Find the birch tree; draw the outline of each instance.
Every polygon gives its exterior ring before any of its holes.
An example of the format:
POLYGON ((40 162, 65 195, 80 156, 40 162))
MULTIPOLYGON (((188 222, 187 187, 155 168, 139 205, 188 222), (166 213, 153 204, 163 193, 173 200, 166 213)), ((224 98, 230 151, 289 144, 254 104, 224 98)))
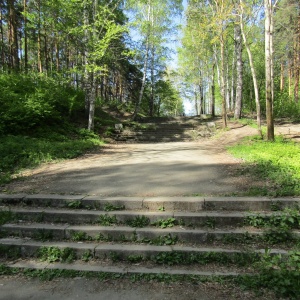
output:
POLYGON ((269 141, 273 141, 275 136, 274 135, 274 118, 273 114, 274 92, 274 80, 273 49, 273 22, 274 6, 272 0, 264 0, 265 18, 265 64, 266 80, 266 107, 267 129, 267 138, 269 141))
MULTIPOLYGON (((239 13, 239 15, 240 21, 239 21, 241 33, 245 47, 247 51, 252 76, 255 98, 256 108, 257 124, 259 135, 262 136, 261 125, 261 112, 260 99, 258 87, 257 77, 255 68, 254 63, 254 61, 249 43, 248 42, 247 35, 245 31, 245 24, 244 26, 245 20, 245 3, 241 0, 240 0, 239 13)), ((253 15, 253 10, 249 10, 252 11, 247 15, 253 15)))
POLYGON ((142 66, 143 76, 139 93, 139 96, 136 102, 134 114, 131 118, 135 119, 139 113, 147 81, 150 81, 151 91, 149 102, 149 115, 153 114, 154 100, 155 96, 154 94, 156 74, 160 72, 162 68, 165 68, 165 57, 169 54, 165 53, 167 49, 166 45, 168 32, 169 34, 172 29, 172 17, 173 17, 181 12, 182 8, 181 0, 169 0, 165 1, 153 0, 143 0, 135 1, 129 0, 127 3, 127 7, 130 13, 134 15, 134 20, 131 24, 135 31, 139 33, 141 47, 137 51, 137 55, 142 58, 142 66))

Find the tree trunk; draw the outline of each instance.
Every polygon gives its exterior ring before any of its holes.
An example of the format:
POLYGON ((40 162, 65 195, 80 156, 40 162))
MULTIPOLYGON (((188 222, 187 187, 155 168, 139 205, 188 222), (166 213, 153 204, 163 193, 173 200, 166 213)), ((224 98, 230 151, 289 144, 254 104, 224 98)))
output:
POLYGON ((154 88, 155 84, 154 71, 154 67, 155 49, 154 45, 152 45, 151 50, 151 92, 149 100, 149 114, 152 118, 154 111, 154 101, 155 95, 154 88))
POLYGON ((288 91, 289 97, 292 97, 292 81, 293 75, 292 64, 290 61, 288 71, 288 91))
POLYGON ((56 71, 59 72, 60 70, 60 63, 59 48, 58 34, 56 32, 55 41, 55 51, 56 67, 56 71))
POLYGON ((94 131, 94 124, 95 106, 96 96, 95 81, 95 77, 93 73, 91 73, 90 76, 90 81, 89 100, 89 109, 88 126, 88 130, 92 131, 93 129, 94 131))
POLYGON ((38 52, 38 70, 41 74, 43 72, 42 59, 41 50, 42 52, 41 39, 41 11, 40 0, 38 0, 38 38, 37 42, 38 52))
POLYGON ((229 64, 228 57, 226 54, 226 67, 225 84, 225 89, 227 109, 230 111, 231 111, 230 93, 229 74, 229 64))
POLYGON ((226 97, 225 92, 226 94, 225 87, 225 44, 223 34, 221 34, 220 39, 220 43, 221 61, 221 68, 220 73, 221 87, 222 105, 222 114, 223 128, 227 128, 227 116, 226 101, 226 97))
POLYGON ((4 71, 5 67, 5 55, 4 42, 4 38, 3 21, 2 9, 2 5, 0 2, 0 25, 1 41, 1 59, 2 71, 4 71))
POLYGON ((273 65, 272 40, 272 21, 273 15, 272 0, 264 0, 265 14, 265 61, 266 83, 266 106, 267 128, 267 139, 270 141, 274 141, 274 129, 273 108, 273 86, 272 77, 273 73, 272 69, 273 65))
POLYGON ((234 116, 235 119, 239 119, 241 118, 242 110, 242 97, 243 77, 243 71, 242 50, 242 35, 241 28, 238 24, 235 27, 235 44, 236 64, 236 72, 237 76, 236 85, 235 109, 234 116))
POLYGON ((8 0, 8 4, 9 24, 9 38, 10 58, 11 66, 15 71, 19 70, 19 66, 18 45, 18 35, 17 28, 16 15, 15 4, 15 0, 8 0))
POLYGON ((242 0, 240 0, 241 6, 242 11, 240 17, 240 25, 242 37, 246 48, 249 60, 251 71, 253 82, 255 97, 256 108, 257 122, 258 132, 260 136, 262 136, 261 123, 261 111, 259 94, 257 78, 253 60, 252 53, 245 34, 244 29, 243 12, 243 8, 242 10, 243 5, 242 0))
POLYGON ((212 68, 212 77, 211 94, 211 116, 214 117, 215 117, 215 65, 216 65, 214 61, 212 68))
POLYGON ((285 70, 284 66, 284 62, 282 61, 280 65, 280 91, 282 92, 284 91, 285 81, 284 74, 285 70))
MULTIPOLYGON (((150 28, 148 28, 148 35, 146 38, 146 45, 144 62, 143 73, 142 83, 141 88, 139 94, 138 100, 136 103, 134 114, 133 114, 132 118, 134 121, 137 117, 138 112, 139 113, 142 100, 146 83, 147 74, 148 68, 148 63, 150 43, 150 28)), ((151 11, 151 4, 149 0, 148 5, 148 13, 147 20, 150 21, 151 11)))
POLYGON ((235 110, 235 106, 236 98, 235 100, 236 94, 236 63, 236 59, 235 55, 233 55, 232 64, 232 68, 231 85, 230 89, 231 95, 230 93, 231 106, 233 110, 234 112, 235 110))
POLYGON ((294 99, 297 104, 299 101, 299 86, 300 68, 300 13, 299 11, 298 20, 298 24, 297 29, 295 53, 296 58, 295 69, 295 74, 294 95, 294 99))
POLYGON ((197 89, 196 91, 196 87, 194 84, 194 98, 195 112, 197 117, 199 114, 198 98, 197 89))
POLYGON ((27 28, 27 0, 24 0, 23 4, 24 12, 24 65, 25 73, 27 73, 28 69, 28 45, 27 28))

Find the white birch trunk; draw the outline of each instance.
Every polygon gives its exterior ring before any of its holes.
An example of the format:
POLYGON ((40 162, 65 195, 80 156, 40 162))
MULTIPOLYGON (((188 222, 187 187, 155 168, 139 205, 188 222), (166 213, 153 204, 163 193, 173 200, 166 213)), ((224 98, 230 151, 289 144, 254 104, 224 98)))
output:
MULTIPOLYGON (((260 100, 258 86, 257 78, 252 55, 251 50, 249 45, 244 31, 243 12, 242 10, 240 17, 240 23, 241 33, 243 38, 244 44, 246 48, 249 60, 251 71, 253 82, 255 97, 256 107, 257 121, 258 131, 260 135, 262 135, 261 126, 261 113, 260 100)), ((243 4, 242 0, 240 0, 241 5, 241 9, 243 10, 242 8, 243 4)))
POLYGON ((272 15, 273 11, 272 4, 272 0, 264 0, 265 14, 265 61, 266 83, 266 106, 267 128, 267 138, 270 142, 274 140, 274 130, 273 109, 273 84, 272 79, 273 73, 272 68, 273 70, 272 43, 272 15))

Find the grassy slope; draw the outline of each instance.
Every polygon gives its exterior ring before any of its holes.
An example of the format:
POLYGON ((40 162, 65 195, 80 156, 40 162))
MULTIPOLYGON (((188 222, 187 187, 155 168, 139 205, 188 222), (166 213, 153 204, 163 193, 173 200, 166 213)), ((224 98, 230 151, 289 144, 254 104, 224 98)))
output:
POLYGON ((238 158, 242 158, 245 162, 245 167, 244 172, 249 174, 262 181, 265 186, 261 189, 254 191, 253 189, 252 193, 273 196, 291 196, 300 195, 300 145, 284 139, 280 137, 277 137, 275 142, 269 142, 252 137, 252 138, 244 140, 244 142, 229 148, 228 151, 238 158))

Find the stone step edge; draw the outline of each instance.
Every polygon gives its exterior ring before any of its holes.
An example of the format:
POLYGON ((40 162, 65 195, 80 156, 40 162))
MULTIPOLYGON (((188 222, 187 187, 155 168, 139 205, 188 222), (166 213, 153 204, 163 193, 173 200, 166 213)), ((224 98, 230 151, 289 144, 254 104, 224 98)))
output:
POLYGON ((38 270, 59 270, 74 271, 92 273, 107 273, 111 274, 132 275, 172 275, 208 277, 236 277, 242 275, 253 275, 252 273, 246 274, 248 273, 228 272, 218 272, 198 271, 177 269, 172 266, 172 269, 168 269, 160 267, 150 268, 136 266, 134 267, 129 267, 105 266, 93 266, 85 264, 71 263, 72 264, 54 263, 43 263, 30 261, 29 263, 25 262, 18 262, 10 264, 5 264, 6 267, 19 269, 38 270))
MULTIPOLYGON (((125 210, 116 210, 112 211, 98 210, 91 210, 82 208, 80 209, 46 208, 48 207, 39 208, 25 207, 14 207, 4 206, 0 207, 0 211, 9 211, 13 213, 20 214, 48 214, 67 215, 71 215, 75 217, 76 215, 87 216, 92 216, 96 217, 105 215, 114 216, 121 216, 134 217, 143 216, 156 219, 174 218, 178 219, 191 217, 189 218, 245 218, 253 216, 267 217, 272 215, 276 212, 262 212, 258 214, 254 212, 228 211, 206 211, 190 212, 182 211, 184 212, 176 211, 160 211, 138 210, 133 211, 124 209, 125 210)), ((279 211, 275 213, 279 215, 283 212, 279 211)))
POLYGON ((200 197, 143 197, 111 197, 99 196, 77 195, 37 194, 33 195, 21 194, 0 194, 0 204, 17 204, 24 203, 30 205, 33 203, 36 205, 53 205, 55 201, 57 207, 66 207, 67 204, 77 201, 81 202, 83 206, 100 206, 99 209, 107 203, 115 205, 125 205, 126 209, 131 210, 139 209, 156 210, 163 208, 167 211, 170 210, 187 210, 192 211, 215 210, 219 211, 226 210, 241 211, 250 210, 254 211, 265 210, 270 210, 272 205, 280 207, 298 205, 300 205, 300 198, 274 198, 272 199, 264 197, 200 197))
MULTIPOLYGON (((29 232, 32 230, 46 230, 51 231, 62 238, 70 238, 71 232, 84 232, 91 235, 98 233, 106 233, 110 234, 117 233, 127 235, 138 234, 149 234, 149 236, 158 237, 154 235, 166 235, 170 234, 182 236, 186 235, 187 238, 196 237, 200 235, 226 235, 237 234, 241 235, 245 234, 254 235, 252 236, 264 234, 264 229, 254 229, 250 231, 245 228, 231 229, 223 230, 218 228, 214 229, 209 228, 205 229, 186 229, 182 227, 167 228, 147 227, 140 228, 125 226, 110 226, 88 225, 62 225, 39 223, 34 223, 29 225, 25 224, 14 224, 9 223, 0 226, 1 230, 10 232, 25 231, 29 232)), ((292 230, 291 232, 300 238, 300 230, 292 230)))
MULTIPOLYGON (((119 252, 126 253, 137 253, 144 254, 149 253, 153 255, 164 252, 179 252, 187 254, 204 253, 221 253, 230 255, 239 254, 247 254, 251 253, 258 254, 264 254, 267 249, 258 249, 250 251, 244 250, 236 250, 211 247, 200 247, 178 246, 175 245, 165 246, 121 244, 113 243, 115 244, 95 243, 73 242, 42 242, 25 239, 5 238, 0 240, 0 245, 2 246, 21 247, 23 252, 26 252, 26 248, 32 249, 28 251, 31 253, 42 247, 57 247, 61 249, 70 248, 82 253, 87 250, 94 252, 95 257, 96 252, 101 253, 119 252)), ((268 253, 272 255, 288 255, 288 251, 281 249, 274 249, 268 249, 268 253)))
MULTIPOLYGON (((115 217, 120 224, 124 224, 139 217, 144 217, 148 218, 151 224, 162 220, 175 219, 175 224, 186 224, 182 227, 188 227, 188 223, 198 227, 209 227, 204 224, 211 222, 215 226, 236 226, 243 227, 247 218, 256 216, 263 217, 269 217, 273 214, 270 212, 257 213, 243 212, 234 212, 222 211, 218 212, 212 211, 184 212, 176 211, 166 211, 162 212, 158 211, 132 210, 125 210, 105 211, 99 210, 77 209, 51 208, 13 207, 6 206, 0 207, 0 211, 8 211, 16 215, 19 220, 34 222, 32 221, 44 222, 76 224, 82 223, 85 224, 96 224, 101 216, 109 216, 113 218, 115 217)), ((277 215, 282 214, 279 211, 277 215)))

